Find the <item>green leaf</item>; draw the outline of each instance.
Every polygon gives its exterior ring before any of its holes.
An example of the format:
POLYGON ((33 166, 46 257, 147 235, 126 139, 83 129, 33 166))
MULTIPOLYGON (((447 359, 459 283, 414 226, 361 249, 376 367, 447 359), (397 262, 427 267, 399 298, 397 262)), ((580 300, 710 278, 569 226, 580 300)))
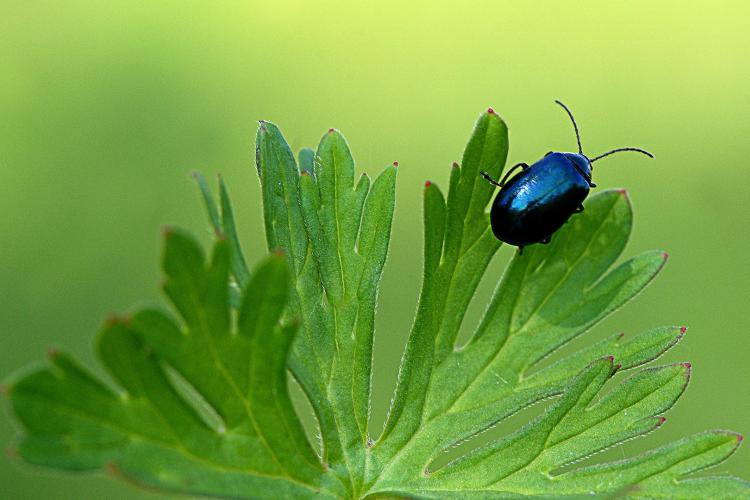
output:
POLYGON ((232 245, 232 251, 230 259, 232 274, 235 280, 230 286, 230 299, 233 305, 237 308, 239 299, 239 292, 246 286, 250 276, 248 268, 244 258, 236 228, 230 198, 226 187, 223 178, 219 177, 220 199, 220 210, 217 206, 210 189, 202 173, 196 171, 193 175, 198 183, 209 218, 211 225, 216 233, 226 235, 232 245))
POLYGON ((50 365, 27 373, 9 387, 13 408, 28 433, 20 443, 20 455, 29 462, 73 470, 108 468, 138 483, 176 491, 232 496, 238 491, 255 492, 259 495, 334 495, 322 483, 323 468, 305 436, 287 392, 286 359, 297 325, 279 323, 288 290, 289 277, 285 257, 274 255, 258 266, 245 290, 237 321, 233 321, 228 301, 231 243, 223 238, 217 242, 209 262, 193 239, 178 230, 167 230, 163 266, 166 277, 163 288, 182 319, 178 322, 162 311, 150 309, 137 312, 132 318, 111 318, 103 328, 97 340, 97 355, 117 386, 111 389, 63 354, 53 354, 50 365), (166 370, 172 370, 200 396, 202 404, 209 406, 222 424, 212 429, 192 402, 180 393, 166 370))
POLYGON ((463 325, 467 309, 500 243, 493 237, 486 212, 494 190, 478 173, 502 174, 508 151, 508 128, 491 109, 479 117, 461 162, 452 167, 447 196, 431 181, 424 188, 424 272, 418 308, 401 363, 390 410, 383 431, 372 430, 369 414, 378 284, 386 261, 395 206, 396 166, 386 166, 374 180, 357 174, 354 159, 343 135, 333 129, 324 134, 316 150, 302 149, 297 160, 276 125, 261 121, 257 137, 256 162, 261 183, 267 246, 273 253, 250 272, 241 250, 226 185, 220 180, 218 205, 202 175, 195 174, 217 240, 209 258, 190 236, 175 230, 165 232, 164 290, 178 317, 154 308, 108 321, 97 339, 97 354, 113 383, 100 381, 64 354, 53 353, 50 365, 19 374, 9 385, 11 404, 24 429, 18 451, 26 461, 66 470, 105 469, 146 486, 192 494, 237 498, 577 498, 585 496, 663 498, 750 498, 750 483, 727 476, 693 475, 722 462, 737 449, 743 437, 727 431, 708 431, 620 461, 597 463, 596 453, 657 430, 689 384, 690 363, 646 366, 684 338, 685 327, 659 327, 633 336, 615 334, 546 363, 542 361, 632 299, 661 271, 667 256, 659 250, 622 258, 632 227, 632 209, 624 190, 610 190, 588 197, 583 213, 575 216, 545 245, 533 245, 511 259, 478 325, 463 325), (526 408, 543 402, 545 411, 516 430, 469 449, 441 467, 438 456, 526 408), (298 382, 314 411, 320 439, 318 453, 305 433, 288 394, 288 376, 298 382), (472 327, 469 339, 459 346, 456 339, 462 326, 472 327))
POLYGON ((310 148, 302 148, 299 153, 299 163, 300 171, 309 173, 313 175, 314 169, 315 151, 310 148))

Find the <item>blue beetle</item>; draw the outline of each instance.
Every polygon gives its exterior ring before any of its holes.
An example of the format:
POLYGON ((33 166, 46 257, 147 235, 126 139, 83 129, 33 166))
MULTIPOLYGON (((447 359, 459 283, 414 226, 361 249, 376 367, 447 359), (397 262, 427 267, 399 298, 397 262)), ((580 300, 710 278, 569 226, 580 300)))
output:
POLYGON ((583 211, 583 202, 592 188, 597 186, 592 181, 592 163, 616 152, 631 151, 639 152, 653 158, 652 154, 642 149, 629 147, 614 149, 591 159, 583 154, 577 125, 571 112, 560 100, 554 101, 565 110, 573 123, 578 146, 578 153, 549 152, 541 159, 531 165, 520 163, 511 168, 498 183, 485 172, 480 172, 484 179, 500 189, 491 206, 490 219, 492 230, 495 237, 504 242, 519 247, 520 254, 525 246, 538 243, 548 244, 553 234, 574 214, 583 211), (517 169, 522 169, 516 176, 509 178, 517 169))

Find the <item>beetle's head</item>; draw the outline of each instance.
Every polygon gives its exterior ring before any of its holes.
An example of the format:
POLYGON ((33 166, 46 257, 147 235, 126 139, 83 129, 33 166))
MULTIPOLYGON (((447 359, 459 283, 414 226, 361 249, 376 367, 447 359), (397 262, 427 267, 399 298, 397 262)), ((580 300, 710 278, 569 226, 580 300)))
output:
POLYGON ((592 166, 590 161, 585 155, 577 153, 562 153, 584 177, 587 181, 591 182, 592 170, 592 166))

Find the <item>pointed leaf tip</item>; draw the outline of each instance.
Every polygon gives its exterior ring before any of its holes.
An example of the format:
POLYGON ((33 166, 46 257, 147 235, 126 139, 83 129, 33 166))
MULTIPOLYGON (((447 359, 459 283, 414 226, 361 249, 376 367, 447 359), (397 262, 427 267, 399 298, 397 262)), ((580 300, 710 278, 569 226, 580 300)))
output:
POLYGON ((424 185, 426 188, 431 186, 432 185, 431 181, 427 180, 426 180, 424 184, 424 185))
POLYGON ((111 327, 115 325, 128 325, 131 320, 130 316, 126 315, 120 315, 112 313, 107 316, 105 320, 105 327, 111 327))
POLYGON ((487 110, 488 115, 489 114, 493 114, 495 113, 493 108, 491 107, 490 106, 487 110))
POLYGON ((393 164, 394 167, 398 167, 399 165, 400 164, 396 161, 394 161, 393 164))
POLYGON ((683 335, 686 333, 687 329, 687 327, 686 326, 682 326, 681 328, 680 326, 680 334, 683 335))
POLYGON ((108 462, 104 465, 103 469, 106 475, 117 476, 117 465, 113 462, 108 462))

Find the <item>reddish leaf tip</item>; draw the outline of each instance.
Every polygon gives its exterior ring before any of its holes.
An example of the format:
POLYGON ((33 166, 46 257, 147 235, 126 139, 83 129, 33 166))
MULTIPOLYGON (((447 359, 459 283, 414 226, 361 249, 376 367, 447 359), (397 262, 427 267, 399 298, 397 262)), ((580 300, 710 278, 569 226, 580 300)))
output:
POLYGON ((427 180, 426 180, 424 184, 424 185, 426 188, 431 186, 432 185, 431 181, 427 180))
POLYGON ((609 355, 605 357, 610 361, 608 362, 614 362, 614 357, 613 355, 609 355))
POLYGON ((333 128, 329 128, 328 131, 329 134, 334 132, 336 130, 333 128))
POLYGON ((285 253, 283 249, 281 248, 277 248, 273 250, 272 255, 276 257, 284 257, 285 255, 285 253))
POLYGON ((668 251, 667 253, 666 251, 662 253, 663 258, 665 261, 668 260, 669 256, 668 251))
POLYGON ((627 190, 623 188, 622 189, 618 189, 618 192, 621 196, 626 197, 628 196, 627 190))
POLYGON ((619 363, 613 366, 613 372, 617 372, 618 371, 622 368, 622 364, 619 363))
POLYGON ((624 332, 621 332, 617 334, 617 340, 619 340, 623 338, 625 334, 624 332))
POLYGON ((737 434, 736 437, 738 443, 740 443, 744 440, 744 436, 741 434, 737 434))
POLYGON ((14 447, 8 447, 10 448, 6 448, 5 453, 8 459, 15 460, 19 459, 19 455, 18 450, 14 447))
POLYGON ((52 346, 48 346, 46 349, 46 353, 47 357, 51 360, 54 360, 60 353, 58 349, 56 347, 52 346))
POLYGON ((681 334, 685 334, 687 330, 687 327, 686 326, 682 326, 681 328, 680 326, 680 330, 679 328, 681 334))
POLYGON ((662 416, 657 416, 658 420, 657 427, 663 425, 666 420, 667 420, 666 417, 662 416))
POLYGON ((130 321, 130 316, 124 316, 111 313, 105 318, 105 326, 110 327, 116 325, 127 325, 130 321))
POLYGON ((491 115, 494 114, 494 109, 491 107, 490 106, 487 110, 487 113, 491 115))
POLYGON ((301 171, 301 176, 308 176, 310 175, 308 171, 304 170, 301 171))
POLYGON ((453 162, 452 164, 452 168, 458 169, 459 168, 460 168, 459 164, 457 162, 453 162))
POLYGON ((109 462, 105 464, 104 469, 105 473, 109 474, 109 475, 117 477, 121 477, 122 475, 121 471, 118 465, 114 462, 109 462))
POLYGON ((174 232, 174 228, 172 226, 166 225, 161 228, 161 233, 162 237, 169 237, 174 232))
POLYGON ((398 161, 394 161, 393 164, 394 167, 398 167, 399 165, 398 161))

